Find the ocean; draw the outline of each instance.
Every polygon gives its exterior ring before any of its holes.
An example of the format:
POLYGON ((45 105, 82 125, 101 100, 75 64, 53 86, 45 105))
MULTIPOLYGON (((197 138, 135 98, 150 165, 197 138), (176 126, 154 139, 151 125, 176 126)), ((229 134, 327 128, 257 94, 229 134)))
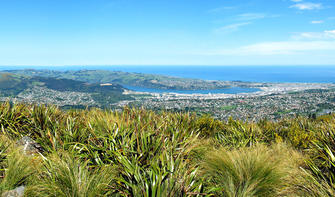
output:
POLYGON ((335 83, 335 65, 333 66, 60 66, 56 67, 36 66, 0 66, 0 70, 15 69, 24 69, 31 68, 42 69, 65 70, 95 69, 100 69, 117 71, 132 72, 166 75, 187 78, 192 78, 210 80, 238 81, 261 82, 289 82, 312 83, 335 83))

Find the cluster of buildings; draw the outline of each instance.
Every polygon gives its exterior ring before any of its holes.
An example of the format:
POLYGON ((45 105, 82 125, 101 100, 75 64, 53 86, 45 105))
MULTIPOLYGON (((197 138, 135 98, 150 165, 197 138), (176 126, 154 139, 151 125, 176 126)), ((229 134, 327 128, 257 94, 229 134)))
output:
POLYGON ((335 109, 335 86, 332 84, 304 84, 300 83, 288 84, 279 83, 281 84, 269 84, 263 87, 260 87, 261 91, 251 93, 229 94, 176 94, 172 93, 158 94, 152 94, 148 98, 142 97, 129 104, 136 106, 142 106, 148 109, 159 110, 161 109, 175 111, 191 111, 200 114, 210 114, 216 118, 225 120, 231 117, 244 120, 257 120, 265 118, 270 119, 276 119, 288 116, 294 116, 298 114, 304 115, 330 113, 335 109))
POLYGON ((50 89, 40 86, 34 86, 34 87, 26 90, 17 95, 14 100, 22 102, 33 103, 40 103, 53 104, 59 106, 75 106, 79 105, 86 106, 91 106, 96 104, 91 95, 92 94, 82 92, 62 91, 58 91, 50 89))

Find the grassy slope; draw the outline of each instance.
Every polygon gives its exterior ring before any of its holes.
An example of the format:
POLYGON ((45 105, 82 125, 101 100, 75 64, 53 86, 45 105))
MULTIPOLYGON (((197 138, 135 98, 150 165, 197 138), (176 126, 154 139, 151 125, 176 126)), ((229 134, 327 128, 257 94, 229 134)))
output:
POLYGON ((333 181, 334 171, 335 133, 335 116, 330 115, 312 119, 300 117, 272 122, 264 120, 256 123, 233 120, 222 122, 208 116, 200 117, 187 113, 156 112, 125 108, 122 112, 104 111, 98 109, 70 111, 62 111, 53 106, 40 106, 3 103, 0 107, 1 136, 0 141, 0 169, 7 169, 6 171, 0 170, 0 191, 12 189, 22 184, 27 185, 26 196, 199 196, 333 196, 335 189, 333 181), (13 142, 28 134, 44 148, 43 156, 26 157, 17 153, 13 142), (20 167, 21 174, 15 174, 20 167))
POLYGON ((15 96, 25 89, 29 87, 29 78, 12 74, 8 73, 0 73, 0 90, 2 91, 2 95, 0 92, 0 95, 5 96, 15 96))

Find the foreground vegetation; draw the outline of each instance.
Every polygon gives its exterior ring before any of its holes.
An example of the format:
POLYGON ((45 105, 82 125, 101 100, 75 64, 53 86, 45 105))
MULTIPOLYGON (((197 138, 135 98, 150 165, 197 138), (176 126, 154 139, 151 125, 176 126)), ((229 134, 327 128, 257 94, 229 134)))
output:
POLYGON ((153 112, 147 110, 126 108, 119 112, 96 109, 63 111, 54 106, 1 103, 0 111, 0 193, 24 186, 24 196, 182 196, 218 196, 237 197, 260 196, 335 196, 335 115, 330 115, 314 118, 298 117, 275 122, 264 120, 257 122, 248 122, 230 119, 226 122, 216 120, 209 116, 198 117, 194 114, 186 113, 153 112), (27 135, 40 145, 39 151, 27 154, 16 142, 27 135))

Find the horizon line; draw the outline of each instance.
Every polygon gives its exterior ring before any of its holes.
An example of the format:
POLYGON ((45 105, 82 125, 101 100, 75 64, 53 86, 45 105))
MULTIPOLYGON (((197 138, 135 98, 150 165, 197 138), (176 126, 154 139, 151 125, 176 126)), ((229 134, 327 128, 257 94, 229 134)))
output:
POLYGON ((290 65, 286 64, 274 64, 270 65, 264 64, 255 64, 249 65, 243 64, 221 65, 211 64, 213 65, 207 64, 209 65, 193 64, 97 64, 81 65, 77 64, 65 65, 28 65, 30 64, 24 65, 1 65, 0 63, 0 67, 86 67, 84 66, 91 67, 106 67, 125 66, 144 67, 149 66, 147 67, 158 66, 206 66, 214 66, 212 67, 219 66, 223 66, 221 67, 230 66, 240 66, 244 67, 249 66, 286 66, 284 67, 291 66, 335 66, 335 64, 294 64, 290 65))

